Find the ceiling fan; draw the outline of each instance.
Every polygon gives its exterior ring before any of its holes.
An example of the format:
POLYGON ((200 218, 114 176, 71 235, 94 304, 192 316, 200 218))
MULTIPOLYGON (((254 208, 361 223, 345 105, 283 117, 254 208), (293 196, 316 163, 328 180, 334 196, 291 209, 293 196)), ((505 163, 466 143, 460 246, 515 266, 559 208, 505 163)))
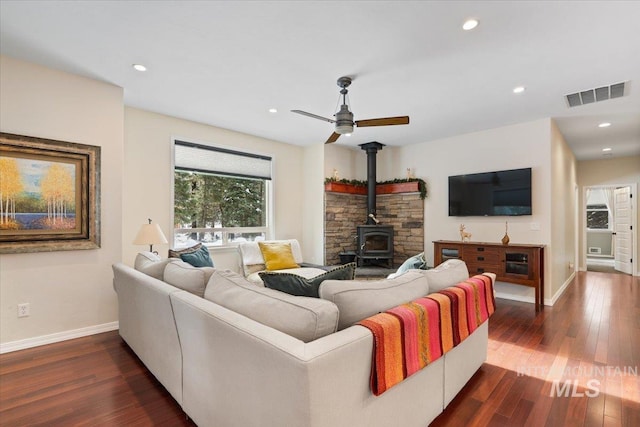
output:
POLYGON ((352 82, 352 78, 345 76, 337 79, 337 85, 341 88, 340 93, 342 97, 342 104, 339 111, 334 115, 335 120, 300 110, 291 110, 292 112, 331 123, 335 123, 335 130, 324 144, 334 143, 342 134, 352 134, 354 126, 361 127, 400 125, 409 124, 409 116, 404 116, 380 118, 354 121, 353 114, 349 109, 347 102, 347 96, 348 92, 347 88, 352 82))

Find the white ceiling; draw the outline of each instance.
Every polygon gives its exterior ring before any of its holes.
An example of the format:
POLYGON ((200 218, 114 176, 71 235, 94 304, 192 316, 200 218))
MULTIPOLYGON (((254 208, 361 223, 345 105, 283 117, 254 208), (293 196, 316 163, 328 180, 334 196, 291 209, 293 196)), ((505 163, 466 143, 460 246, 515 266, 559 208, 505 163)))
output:
POLYGON ((329 117, 335 112, 338 96, 337 78, 345 74, 355 78, 349 93, 355 120, 409 114, 411 125, 356 129, 351 138, 341 137, 337 143, 352 146, 374 140, 390 145, 411 144, 553 116, 578 159, 602 158, 602 147, 613 147, 613 156, 640 155, 640 2, 604 2, 400 1, 256 1, 1 1, 0 6, 0 53, 111 83, 123 87, 127 105, 299 145, 322 144, 333 131, 331 124, 289 112, 296 108, 329 117), (565 94, 630 80, 629 96, 569 109, 564 99, 565 94), (481 23, 474 31, 462 32, 461 25, 467 17, 476 17, 481 23), (144 74, 131 69, 134 62, 148 66, 144 74), (514 95, 511 90, 520 84, 526 87, 524 94, 514 95), (613 126, 602 130, 596 125, 608 120, 613 126), (279 109, 277 115, 266 111, 272 107, 279 109))

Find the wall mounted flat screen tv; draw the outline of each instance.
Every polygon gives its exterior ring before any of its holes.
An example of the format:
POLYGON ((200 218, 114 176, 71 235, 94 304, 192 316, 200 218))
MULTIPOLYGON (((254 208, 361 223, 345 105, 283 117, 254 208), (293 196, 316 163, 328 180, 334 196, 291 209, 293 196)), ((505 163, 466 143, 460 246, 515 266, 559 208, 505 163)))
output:
POLYGON ((519 216, 532 214, 532 199, 531 168, 518 169, 453 176, 449 176, 449 216, 519 216))

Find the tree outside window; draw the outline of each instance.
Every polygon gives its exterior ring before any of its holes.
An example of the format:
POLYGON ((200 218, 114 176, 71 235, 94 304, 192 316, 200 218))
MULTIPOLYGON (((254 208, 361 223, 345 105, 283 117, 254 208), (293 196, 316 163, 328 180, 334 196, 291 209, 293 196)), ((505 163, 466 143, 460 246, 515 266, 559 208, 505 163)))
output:
POLYGON ((266 193, 266 180, 224 176, 204 173, 176 171, 174 175, 174 213, 176 233, 176 244, 185 243, 189 240, 215 245, 222 245, 235 242, 251 240, 265 236, 266 231, 252 230, 266 228, 267 224, 266 211, 267 202, 266 193))
POLYGON ((609 211, 606 205, 602 204, 595 204, 591 205, 587 205, 587 229, 610 229, 610 224, 609 211))

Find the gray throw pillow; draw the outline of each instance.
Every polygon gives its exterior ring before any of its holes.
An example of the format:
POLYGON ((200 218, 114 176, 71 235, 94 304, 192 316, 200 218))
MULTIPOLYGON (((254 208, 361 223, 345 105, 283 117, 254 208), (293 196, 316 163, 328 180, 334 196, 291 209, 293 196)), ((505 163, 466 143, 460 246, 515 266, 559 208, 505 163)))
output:
POLYGON ((355 276, 356 263, 349 263, 344 265, 337 267, 321 275, 308 279, 298 275, 289 273, 263 272, 258 273, 266 288, 278 290, 296 296, 303 296, 319 298, 319 286, 325 280, 353 280, 355 276))
POLYGON ((194 294, 200 297, 204 297, 205 288, 211 276, 216 270, 210 267, 197 268, 183 261, 175 260, 166 265, 164 272, 164 281, 171 285, 194 294))
POLYGON ((139 252, 136 257, 134 268, 139 271, 160 280, 164 280, 163 276, 166 265, 171 262, 176 260, 171 258, 162 260, 158 255, 150 252, 139 252))

